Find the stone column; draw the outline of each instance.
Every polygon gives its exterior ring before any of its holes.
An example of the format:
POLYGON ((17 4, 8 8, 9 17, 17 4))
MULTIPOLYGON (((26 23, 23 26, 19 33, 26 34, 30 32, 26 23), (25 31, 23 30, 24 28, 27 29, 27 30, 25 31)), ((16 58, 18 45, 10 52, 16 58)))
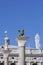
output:
POLYGON ((8 57, 10 53, 10 51, 8 47, 9 43, 9 41, 10 41, 8 36, 7 35, 7 31, 5 31, 6 35, 4 39, 4 45, 5 43, 3 53, 4 61, 4 65, 9 65, 8 62, 9 64, 8 57))
POLYGON ((29 63, 26 63, 26 65, 30 65, 30 61, 29 63))
POLYGON ((19 65, 25 65, 25 46, 26 40, 29 38, 24 36, 20 36, 16 38, 16 40, 18 43, 19 53, 19 57, 18 61, 19 65))
POLYGON ((41 65, 41 62, 39 62, 38 65, 41 65))
POLYGON ((8 57, 9 57, 10 50, 3 50, 3 54, 4 60, 4 65, 9 65, 8 57))
POLYGON ((4 54, 4 65, 8 65, 8 59, 4 54))

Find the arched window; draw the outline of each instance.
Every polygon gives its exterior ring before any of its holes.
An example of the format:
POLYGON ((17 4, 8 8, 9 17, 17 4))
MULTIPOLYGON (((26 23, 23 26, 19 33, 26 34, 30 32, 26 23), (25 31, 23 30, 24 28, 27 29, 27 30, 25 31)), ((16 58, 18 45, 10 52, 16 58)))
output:
POLYGON ((0 63, 0 65, 4 65, 4 63, 0 63))
POLYGON ((3 59, 3 57, 0 58, 3 59))
POLYGON ((14 59, 14 57, 11 58, 14 59))
POLYGON ((15 63, 11 63, 11 65, 15 65, 15 63))
POLYGON ((33 65, 37 65, 37 63, 33 63, 33 65))

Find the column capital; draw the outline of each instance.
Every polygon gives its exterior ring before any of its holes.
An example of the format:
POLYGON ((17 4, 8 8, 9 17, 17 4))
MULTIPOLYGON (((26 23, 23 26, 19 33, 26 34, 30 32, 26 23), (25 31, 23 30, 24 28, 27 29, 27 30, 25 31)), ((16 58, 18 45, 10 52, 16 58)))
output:
POLYGON ((27 42, 28 37, 24 36, 20 36, 16 38, 17 43, 18 41, 18 46, 25 46, 26 40, 27 42))
POLYGON ((26 36, 20 36, 16 38, 17 41, 20 40, 24 41, 28 39, 28 37, 26 36))

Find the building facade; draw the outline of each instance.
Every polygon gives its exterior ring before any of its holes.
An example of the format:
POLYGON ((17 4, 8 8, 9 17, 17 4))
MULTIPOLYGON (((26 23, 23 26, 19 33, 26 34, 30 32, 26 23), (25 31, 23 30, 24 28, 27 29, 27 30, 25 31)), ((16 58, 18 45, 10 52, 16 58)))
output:
POLYGON ((40 38, 38 34, 35 35, 35 40, 36 48, 33 48, 25 47, 25 44, 28 38, 29 37, 21 36, 17 37, 16 40, 18 44, 18 46, 9 45, 9 41, 10 41, 7 35, 6 36, 4 39, 4 46, 0 46, 0 65, 43 65, 43 49, 40 48, 40 38))

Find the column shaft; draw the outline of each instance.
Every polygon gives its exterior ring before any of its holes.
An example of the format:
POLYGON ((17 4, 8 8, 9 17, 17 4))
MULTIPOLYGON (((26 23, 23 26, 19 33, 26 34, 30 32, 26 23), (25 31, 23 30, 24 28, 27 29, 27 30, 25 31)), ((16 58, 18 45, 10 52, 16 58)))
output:
POLYGON ((8 59, 6 59, 8 58, 4 59, 4 65, 8 65, 8 59))
POLYGON ((19 65, 25 65, 25 46, 21 46, 20 48, 19 46, 19 65))

